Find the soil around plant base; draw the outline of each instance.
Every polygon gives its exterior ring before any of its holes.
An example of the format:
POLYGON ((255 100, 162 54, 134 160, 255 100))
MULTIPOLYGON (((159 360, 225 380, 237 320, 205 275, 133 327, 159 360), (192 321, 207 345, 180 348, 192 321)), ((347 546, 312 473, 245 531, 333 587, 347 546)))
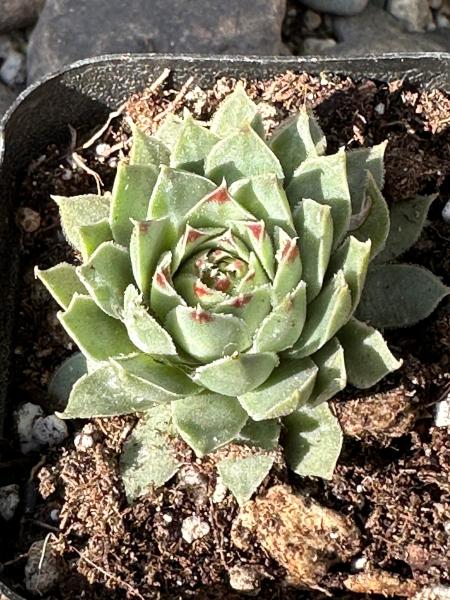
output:
MULTIPOLYGON (((450 442, 447 428, 433 427, 433 407, 449 393, 450 309, 448 299, 424 322, 414 327, 384 334, 395 354, 405 360, 402 368, 368 391, 347 388, 332 403, 346 435, 343 451, 332 481, 301 478, 288 472, 280 454, 274 468, 258 490, 261 495, 274 485, 284 484, 351 519, 361 530, 361 548, 354 557, 366 562, 361 572, 350 559, 334 565, 319 581, 316 590, 297 590, 285 586, 286 572, 257 544, 242 550, 232 543, 231 529, 239 510, 235 501, 219 487, 210 457, 197 460, 182 442, 178 447, 186 467, 163 488, 151 491, 131 507, 127 506, 117 466, 120 449, 137 417, 111 418, 69 423, 71 435, 64 445, 40 457, 20 457, 13 442, 6 449, 7 463, 0 465, 5 484, 17 479, 21 486, 21 506, 16 518, 3 529, 6 540, 0 548, 1 577, 17 592, 27 596, 22 581, 30 543, 47 538, 53 553, 64 560, 63 577, 44 597, 48 600, 83 598, 90 600, 217 598, 246 598, 228 587, 231 570, 242 565, 260 574, 260 599, 345 598, 411 597, 420 587, 450 583, 450 442), (205 536, 189 544, 181 535, 182 521, 195 515, 210 528, 205 536), (74 445, 74 436, 82 431, 94 441, 91 447, 82 449, 74 445)), ((328 139, 328 153, 341 147, 371 146, 388 138, 384 195, 389 203, 413 198, 417 194, 440 193, 430 211, 429 222, 419 242, 404 257, 405 261, 427 266, 448 284, 450 272, 450 232, 440 213, 450 194, 450 99, 440 91, 425 92, 399 81, 388 84, 332 76, 285 73, 268 81, 248 82, 248 91, 260 103, 268 131, 303 105, 313 108, 328 139)), ((32 274, 35 263, 43 269, 63 260, 77 261, 61 234, 56 204, 49 199, 50 194, 71 195, 96 192, 98 182, 72 159, 74 150, 101 178, 101 189, 110 191, 118 159, 127 155, 129 135, 125 121, 118 117, 88 149, 80 149, 84 140, 73 139, 72 147, 51 146, 30 165, 21 189, 17 222, 22 231, 22 275, 14 353, 12 407, 27 401, 42 405, 49 412, 56 409, 46 391, 53 370, 76 349, 56 319, 57 306, 32 274)), ((207 119, 235 81, 219 80, 212 90, 202 90, 193 83, 187 90, 172 90, 169 75, 158 86, 130 99, 125 110, 142 127, 151 132, 166 114, 189 108, 196 118, 207 119)))

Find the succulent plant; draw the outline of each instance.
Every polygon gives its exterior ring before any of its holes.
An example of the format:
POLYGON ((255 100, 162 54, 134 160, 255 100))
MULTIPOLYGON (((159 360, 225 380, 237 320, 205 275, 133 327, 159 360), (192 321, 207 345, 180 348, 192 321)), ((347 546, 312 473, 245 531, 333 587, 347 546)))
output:
MULTIPOLYGON (((390 231, 389 210, 382 196, 384 143, 374 147, 326 155, 326 141, 315 118, 305 110, 281 125, 267 141, 257 105, 248 98, 241 84, 217 109, 209 125, 197 121, 189 114, 168 117, 152 137, 132 125, 132 149, 128 160, 119 163, 112 194, 56 197, 66 238, 81 255, 79 266, 63 263, 37 274, 63 309, 58 318, 81 352, 55 376, 63 395, 70 393, 63 417, 74 418, 144 413, 125 445, 120 465, 129 499, 144 493, 149 485, 163 485, 180 466, 170 438, 181 437, 200 457, 232 442, 253 451, 224 453, 217 461, 218 472, 240 503, 248 499, 271 468, 281 432, 287 461, 297 474, 330 477, 341 449, 342 431, 327 402, 348 383, 367 389, 400 365, 377 330, 354 316, 360 304, 365 321, 384 315, 379 270, 393 269, 389 285, 393 288, 400 269, 420 269, 405 265, 383 265, 415 242, 430 202, 418 199, 418 225, 403 244, 390 231), (367 275, 371 282, 369 297, 364 292, 367 275)), ((405 325, 428 314, 447 290, 431 273, 418 270, 427 280, 430 294, 417 313, 402 318, 405 325)))

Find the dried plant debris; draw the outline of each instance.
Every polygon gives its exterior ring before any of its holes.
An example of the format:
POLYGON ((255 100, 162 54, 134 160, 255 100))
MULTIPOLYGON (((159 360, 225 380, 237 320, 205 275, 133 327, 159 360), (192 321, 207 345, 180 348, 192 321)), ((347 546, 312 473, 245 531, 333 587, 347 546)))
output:
POLYGON ((405 597, 410 598, 417 590, 416 584, 410 580, 402 580, 398 577, 380 570, 376 570, 369 572, 350 575, 343 581, 346 588, 354 592, 364 594, 378 594, 389 597, 405 597))
MULTIPOLYGON (((83 597, 89 600, 145 598, 245 598, 238 586, 261 590, 258 598, 324 600, 324 593, 279 587, 287 573, 259 544, 243 551, 231 542, 231 527, 239 509, 208 460, 197 461, 183 443, 177 450, 185 468, 162 490, 150 492, 129 509, 118 473, 118 454, 136 419, 97 419, 75 429, 76 443, 67 440, 64 450, 51 449, 39 474, 42 501, 37 498, 29 471, 21 471, 27 492, 7 528, 8 543, 1 551, 2 577, 20 593, 25 594, 22 584, 27 552, 33 541, 42 541, 49 530, 30 522, 30 518, 48 527, 61 527, 58 541, 51 539, 52 550, 66 559, 68 571, 45 600, 83 597), (210 527, 208 534, 190 544, 181 538, 182 521, 195 516, 210 527)), ((449 584, 450 451, 447 428, 433 428, 433 409, 449 382, 450 315, 446 304, 422 325, 386 334, 389 343, 405 359, 401 371, 384 385, 362 393, 350 390, 335 403, 337 415, 356 432, 356 438, 346 437, 344 451, 332 480, 326 484, 302 477, 289 482, 284 468, 277 463, 259 489, 262 497, 270 486, 290 483, 294 492, 308 490, 314 501, 352 519, 361 532, 361 552, 367 558, 365 576, 381 570, 403 585, 412 580, 418 589, 442 589, 449 584), (361 431, 361 420, 376 426, 368 436, 361 431), (384 402, 395 415, 393 431, 386 431, 390 421, 384 402), (360 420, 353 417, 361 404, 368 402, 360 420), (352 411, 344 406, 354 402, 352 411)), ((449 228, 440 215, 450 189, 450 138, 448 98, 444 93, 418 90, 404 81, 387 84, 370 81, 357 82, 336 76, 286 73, 267 81, 248 82, 247 92, 259 103, 275 102, 275 108, 265 110, 263 117, 266 132, 303 106, 314 109, 332 152, 342 147, 372 146, 388 138, 384 194, 389 204, 440 191, 430 210, 423 236, 401 259, 423 265, 446 279, 450 270, 449 228)), ((31 165, 20 192, 22 206, 37 213, 21 212, 22 274, 14 356, 13 396, 20 402, 34 402, 49 411, 54 409, 46 389, 56 366, 75 349, 55 318, 57 308, 33 276, 33 264, 49 267, 62 259, 72 263, 78 260, 61 236, 57 206, 49 200, 50 194, 71 195, 96 192, 96 179, 73 161, 74 151, 100 176, 104 190, 111 190, 117 162, 128 153, 129 130, 125 120, 117 116, 91 145, 83 149, 83 139, 73 140, 72 146, 51 146, 31 165)), ((169 73, 156 88, 130 100, 125 110, 137 123, 153 132, 153 117, 166 111, 181 114, 185 104, 195 118, 208 119, 224 96, 236 85, 234 80, 219 80, 211 90, 201 90, 194 81, 182 91, 173 88, 169 73)), ((366 582, 365 592, 351 592, 343 583, 351 574, 351 558, 334 566, 317 584, 335 598, 378 598, 366 582)))

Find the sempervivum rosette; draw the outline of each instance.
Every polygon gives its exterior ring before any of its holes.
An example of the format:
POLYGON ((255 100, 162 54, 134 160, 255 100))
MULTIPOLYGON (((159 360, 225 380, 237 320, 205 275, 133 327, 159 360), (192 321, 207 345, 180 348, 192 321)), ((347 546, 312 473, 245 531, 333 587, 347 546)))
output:
POLYGON ((66 238, 82 254, 82 265, 61 264, 37 274, 63 308, 58 317, 87 360, 88 370, 73 386, 64 415, 68 418, 119 415, 134 412, 146 412, 125 447, 122 464, 130 498, 144 491, 149 483, 161 484, 178 469, 166 434, 181 436, 200 457, 232 441, 263 449, 244 458, 224 459, 219 463, 220 473, 241 502, 248 497, 270 468, 283 424, 286 459, 297 473, 330 477, 340 450, 341 430, 326 402, 349 382, 367 388, 399 365, 376 330, 354 318, 370 261, 383 249, 389 230, 389 213, 379 189, 382 183, 384 144, 368 149, 325 155, 325 139, 315 120, 305 111, 281 126, 267 142, 257 108, 240 85, 224 100, 207 127, 187 114, 181 119, 171 115, 151 138, 133 126, 133 143, 129 161, 120 163, 111 196, 56 197, 66 238))

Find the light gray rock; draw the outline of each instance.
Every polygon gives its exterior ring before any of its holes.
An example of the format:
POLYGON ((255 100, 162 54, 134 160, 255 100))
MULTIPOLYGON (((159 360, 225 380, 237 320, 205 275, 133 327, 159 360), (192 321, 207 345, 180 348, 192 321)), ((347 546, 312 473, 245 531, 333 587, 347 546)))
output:
POLYGON ((23 54, 15 50, 11 50, 4 61, 0 68, 0 79, 6 84, 10 86, 20 85, 25 82, 25 59, 23 54))
POLYGON ((303 23, 308 31, 313 31, 321 25, 322 19, 320 14, 312 10, 307 10, 303 15, 303 23))
POLYGON ((305 55, 323 54, 335 48, 336 44, 335 40, 331 38, 322 38, 308 37, 303 41, 302 54, 305 55))
POLYGON ((281 40, 281 29, 285 11, 286 0, 213 0, 206 3, 202 0, 134 0, 128 3, 121 0, 48 0, 31 37, 28 54, 28 78, 30 82, 67 64, 79 59, 107 53, 141 52, 215 53, 272 55, 286 53, 281 40))
POLYGON ((368 53, 391 52, 424 51, 450 52, 450 37, 447 30, 441 29, 427 33, 411 33, 403 31, 398 21, 390 14, 370 3, 363 12, 355 16, 347 18, 337 17, 333 18, 333 27, 334 33, 339 43, 327 53, 341 56, 352 55, 364 55, 368 53))
POLYGON ((368 0, 301 0, 302 4, 316 11, 326 13, 343 16, 347 16, 354 15, 362 11, 367 6, 368 0))
POLYGON ((45 0, 1 0, 0 13, 0 33, 7 32, 16 29, 27 27, 35 22, 44 4, 45 0))
POLYGON ((6 486, 0 487, 0 517, 6 521, 10 521, 14 516, 16 509, 19 504, 20 500, 19 493, 19 486, 15 484, 11 484, 6 486))
POLYGON ((8 88, 0 83, 0 120, 6 111, 15 99, 15 94, 8 88))
POLYGON ((429 25, 432 21, 432 16, 428 0, 389 0, 387 6, 387 11, 400 21, 403 24, 407 31, 416 32, 421 32, 426 31, 429 25))
POLYGON ((62 577, 63 573, 63 561, 53 553, 50 543, 43 541, 38 541, 32 544, 28 552, 28 558, 25 567, 25 585, 27 590, 33 594, 40 596, 50 591, 62 577))

